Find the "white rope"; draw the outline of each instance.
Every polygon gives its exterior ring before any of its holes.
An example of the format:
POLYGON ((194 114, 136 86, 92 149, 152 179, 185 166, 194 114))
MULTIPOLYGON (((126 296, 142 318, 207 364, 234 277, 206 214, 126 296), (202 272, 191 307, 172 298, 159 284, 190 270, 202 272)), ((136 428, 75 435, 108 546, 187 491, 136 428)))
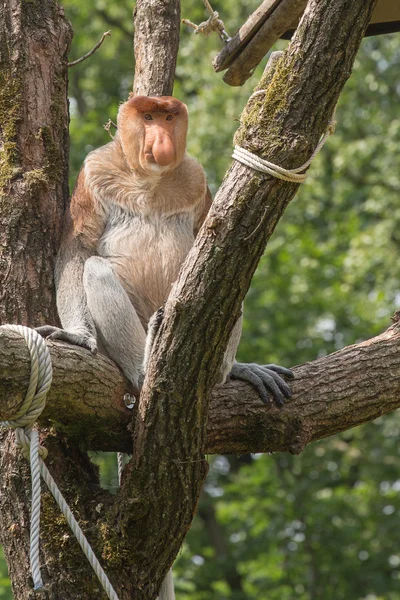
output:
POLYGON ((51 385, 52 377, 52 368, 50 354, 43 338, 35 331, 27 327, 16 325, 5 325, 0 328, 13 331, 22 336, 25 340, 31 355, 31 375, 27 393, 21 406, 10 420, 0 423, 4 426, 15 428, 16 446, 22 450, 24 457, 30 458, 32 486, 32 499, 30 545, 30 562, 35 591, 44 590, 44 586, 41 576, 39 562, 40 513, 40 473, 54 497, 90 564, 97 576, 110 600, 119 600, 117 595, 60 491, 43 461, 47 455, 47 450, 39 444, 39 433, 31 428, 44 408, 46 395, 51 385))
POLYGON ((118 452, 117 454, 118 474, 118 479, 119 487, 121 487, 122 478, 124 467, 124 453, 118 452))
POLYGON ((39 439, 38 432, 31 429, 44 407, 45 403, 45 397, 51 385, 52 377, 52 368, 50 355, 45 342, 37 332, 29 328, 16 325, 4 325, 1 329, 7 329, 15 332, 24 338, 31 356, 31 371, 29 384, 25 398, 20 407, 9 421, 2 422, 3 426, 15 428, 15 444, 22 452, 25 458, 30 459, 31 465, 32 496, 31 503, 30 544, 30 561, 35 592, 44 588, 41 576, 39 562, 40 507, 41 502, 40 475, 39 461, 47 456, 47 450, 39 445, 39 439))
POLYGON ((118 597, 107 576, 102 568, 91 547, 65 500, 48 470, 44 462, 40 459, 40 472, 47 486, 51 492, 83 551, 87 559, 99 580, 110 600, 118 600, 118 597))
MULTIPOLYGON (((248 167, 263 173, 268 174, 281 180, 296 183, 303 183, 307 178, 308 174, 303 172, 308 168, 312 161, 321 149, 330 135, 334 133, 336 122, 334 114, 329 122, 326 130, 314 151, 308 160, 302 166, 292 169, 286 169, 259 157, 236 144, 232 156, 234 159, 248 167)), ((253 96, 265 91, 261 90, 253 94, 253 96)))
POLYGON ((38 591, 44 588, 40 570, 39 553, 40 531, 41 486, 40 475, 40 462, 44 462, 40 459, 39 452, 39 435, 37 430, 31 432, 30 441, 30 465, 31 471, 32 501, 30 528, 30 561, 32 577, 35 591, 38 591))
POLYGON ((226 32, 224 23, 219 17, 219 13, 213 10, 209 1, 210 0, 203 0, 206 8, 210 15, 207 20, 197 25, 189 20, 187 19, 182 19, 182 23, 194 29, 195 34, 202 34, 205 36, 209 36, 212 32, 216 31, 219 35, 222 41, 228 42, 231 38, 226 32))

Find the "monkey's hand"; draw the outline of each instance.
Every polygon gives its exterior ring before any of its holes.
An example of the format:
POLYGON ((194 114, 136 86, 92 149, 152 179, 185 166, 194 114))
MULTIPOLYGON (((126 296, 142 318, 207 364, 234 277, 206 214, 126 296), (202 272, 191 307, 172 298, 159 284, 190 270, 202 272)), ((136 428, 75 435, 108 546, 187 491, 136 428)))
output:
POLYGON ((291 391, 288 385, 281 375, 284 375, 290 379, 294 378, 292 371, 286 368, 274 364, 260 365, 253 363, 234 363, 231 371, 229 375, 230 379, 238 379, 246 381, 252 384, 257 391, 260 397, 265 404, 269 404, 271 400, 269 394, 272 395, 277 406, 282 407, 286 398, 291 398, 291 391))
POLYGON ((46 325, 36 328, 36 330, 42 337, 54 340, 56 339, 88 349, 93 355, 97 354, 97 342, 95 337, 88 331, 80 329, 75 332, 66 330, 52 326, 46 325))

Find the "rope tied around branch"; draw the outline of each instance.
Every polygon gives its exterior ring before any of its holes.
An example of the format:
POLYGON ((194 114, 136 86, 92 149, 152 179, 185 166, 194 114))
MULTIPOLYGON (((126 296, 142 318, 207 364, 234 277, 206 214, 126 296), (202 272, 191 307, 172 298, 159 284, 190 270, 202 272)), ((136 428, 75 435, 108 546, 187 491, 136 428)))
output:
MULTIPOLYGON (((307 161, 297 168, 291 169, 286 169, 262 158, 237 145, 235 145, 232 157, 237 161, 254 170, 267 174, 284 181, 295 183, 302 183, 308 178, 308 173, 303 172, 308 168, 315 157, 323 147, 329 136, 335 132, 336 123, 335 110, 327 125, 325 132, 321 137, 315 149, 307 161)), ((265 93, 265 90, 259 90, 252 95, 250 99, 258 94, 265 93)))
POLYGON ((88 561, 95 572, 107 595, 110 600, 118 600, 118 597, 60 491, 43 461, 47 456, 47 449, 39 444, 39 432, 33 429, 33 425, 45 407, 45 400, 52 382, 52 366, 50 354, 45 341, 36 331, 24 326, 7 324, 0 327, 0 329, 14 331, 24 338, 29 350, 31 358, 31 371, 29 384, 24 401, 13 416, 7 421, 0 422, 2 426, 15 429, 15 445, 21 449, 24 457, 30 460, 32 488, 32 499, 30 533, 30 563, 35 592, 46 591, 42 580, 39 561, 40 521, 41 487, 40 476, 41 474, 81 547, 88 561))

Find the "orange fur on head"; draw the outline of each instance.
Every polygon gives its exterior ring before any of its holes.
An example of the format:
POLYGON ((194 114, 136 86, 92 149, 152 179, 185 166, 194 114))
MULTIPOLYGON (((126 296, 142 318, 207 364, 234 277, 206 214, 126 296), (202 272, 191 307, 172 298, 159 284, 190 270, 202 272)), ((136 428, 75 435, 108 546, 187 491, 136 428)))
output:
POLYGON ((133 108, 136 112, 143 113, 159 112, 168 113, 175 115, 178 115, 182 112, 188 112, 185 104, 171 96, 152 97, 144 96, 134 96, 125 103, 128 109, 133 108))
POLYGON ((188 121, 188 114, 186 105, 175 98, 167 96, 157 97, 136 96, 121 105, 118 114, 118 128, 119 136, 127 163, 132 168, 141 172, 150 174, 168 172, 179 166, 185 156, 188 121), (148 115, 152 116, 149 121, 144 118, 148 115), (170 114, 171 118, 167 119, 170 114))

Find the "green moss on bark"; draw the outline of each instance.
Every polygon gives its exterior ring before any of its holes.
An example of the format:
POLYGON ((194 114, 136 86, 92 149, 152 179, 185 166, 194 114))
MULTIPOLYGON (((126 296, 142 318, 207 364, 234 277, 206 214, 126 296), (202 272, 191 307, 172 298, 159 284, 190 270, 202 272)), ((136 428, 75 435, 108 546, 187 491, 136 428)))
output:
MULTIPOLYGON (((245 108, 241 116, 241 126, 235 135, 234 144, 243 145, 251 151, 265 153, 287 146, 282 136, 282 129, 281 125, 283 118, 291 108, 288 101, 297 85, 297 78, 294 74, 293 66, 285 53, 274 68, 273 74, 267 71, 263 76, 257 90, 265 90, 265 95, 261 94, 253 98, 245 108)), ((290 145, 288 140, 287 145, 290 145)))
MULTIPOLYGON (((20 161, 20 154, 17 142, 17 133, 18 125, 21 120, 21 97, 22 83, 16 74, 9 67, 7 60, 8 56, 0 66, 0 137, 1 141, 0 152, 0 195, 2 195, 9 184, 12 180, 21 174, 20 161)), ((0 51, 3 52, 3 47, 0 51)))

